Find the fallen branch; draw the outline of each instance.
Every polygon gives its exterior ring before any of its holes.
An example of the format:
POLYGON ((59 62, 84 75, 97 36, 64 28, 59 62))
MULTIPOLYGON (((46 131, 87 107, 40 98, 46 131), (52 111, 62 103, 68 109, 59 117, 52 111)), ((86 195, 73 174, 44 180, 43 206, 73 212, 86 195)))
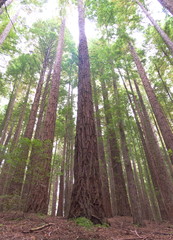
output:
POLYGON ((56 225, 53 223, 49 223, 35 228, 32 228, 28 231, 22 231, 22 233, 30 233, 41 230, 52 225, 56 225))

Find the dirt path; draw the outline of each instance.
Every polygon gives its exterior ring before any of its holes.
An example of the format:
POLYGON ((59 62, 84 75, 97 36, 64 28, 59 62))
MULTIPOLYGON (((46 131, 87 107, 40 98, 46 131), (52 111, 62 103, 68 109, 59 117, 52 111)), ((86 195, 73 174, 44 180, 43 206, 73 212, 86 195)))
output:
POLYGON ((103 240, 156 240, 154 239, 166 240, 173 239, 173 224, 166 222, 161 224, 157 224, 152 222, 146 222, 146 228, 141 228, 133 225, 131 217, 115 217, 108 220, 111 226, 107 228, 103 227, 95 227, 88 229, 81 227, 77 225, 72 221, 67 221, 66 219, 57 217, 40 216, 33 214, 25 214, 18 212, 12 212, 8 213, 0 213, 0 240, 98 240, 96 239, 103 240))

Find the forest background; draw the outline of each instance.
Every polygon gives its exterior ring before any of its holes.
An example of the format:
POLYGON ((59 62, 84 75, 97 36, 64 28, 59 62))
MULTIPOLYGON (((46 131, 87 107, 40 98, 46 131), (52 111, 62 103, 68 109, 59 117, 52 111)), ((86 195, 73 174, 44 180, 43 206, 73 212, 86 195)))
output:
POLYGON ((49 2, 53 18, 48 11, 49 7, 42 1, 7 1, 1 3, 0 22, 0 44, 1 54, 0 95, 1 99, 0 118, 1 143, 0 154, 1 172, 0 177, 1 211, 14 210, 64 216, 69 218, 84 217, 88 218, 95 223, 104 223, 105 217, 120 216, 132 216, 135 224, 144 225, 144 220, 148 219, 157 221, 173 219, 173 171, 172 166, 173 156, 172 109, 172 57, 173 53, 172 10, 171 0, 165 1, 154 1, 122 0, 98 1, 88 0, 84 1, 85 8, 81 0, 77 3, 63 0, 58 2, 49 2), (90 19, 87 24, 92 39, 87 48, 84 14, 90 19), (79 50, 77 51, 78 44, 74 40, 76 36, 77 23, 73 20, 77 15, 77 4, 79 16, 79 50), (36 14, 43 10, 41 18, 37 19, 36 14), (65 28, 65 18, 67 18, 67 28, 65 28), (94 25, 96 33, 92 30, 94 25))

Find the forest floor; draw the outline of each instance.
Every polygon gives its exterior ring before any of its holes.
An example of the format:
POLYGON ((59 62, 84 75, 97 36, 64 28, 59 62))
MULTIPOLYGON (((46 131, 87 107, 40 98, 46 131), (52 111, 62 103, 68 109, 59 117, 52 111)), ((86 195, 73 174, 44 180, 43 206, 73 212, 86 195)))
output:
POLYGON ((20 212, 9 212, 7 213, 0 213, 0 240, 153 240, 158 239, 162 240, 167 239, 173 239, 173 224, 168 222, 164 222, 159 224, 148 221, 146 221, 146 227, 141 228, 136 226, 132 224, 132 218, 128 217, 116 217, 108 219, 111 227, 93 227, 89 229, 84 227, 79 226, 73 221, 67 220, 63 218, 59 217, 42 216, 34 214, 24 214, 20 212))

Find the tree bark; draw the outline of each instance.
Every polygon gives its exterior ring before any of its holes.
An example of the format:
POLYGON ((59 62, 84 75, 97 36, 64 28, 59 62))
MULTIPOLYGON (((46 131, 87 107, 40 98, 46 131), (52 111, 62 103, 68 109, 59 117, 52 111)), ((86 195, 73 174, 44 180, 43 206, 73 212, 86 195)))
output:
POLYGON ((48 194, 50 174, 51 172, 51 163, 53 143, 55 130, 56 116, 57 106, 58 102, 59 88, 61 68, 64 40, 65 22, 65 18, 62 22, 59 35, 59 39, 57 49, 55 61, 53 69, 53 73, 50 92, 50 95, 44 122, 43 125, 43 132, 41 138, 42 143, 41 152, 37 154, 37 158, 34 162, 37 166, 32 166, 33 172, 33 176, 25 209, 26 212, 37 212, 41 213, 46 214, 48 209, 49 194, 48 194))
POLYGON ((94 101, 95 106, 96 118, 97 133, 98 143, 98 152, 100 164, 100 171, 101 175, 102 187, 103 203, 106 217, 112 217, 112 210, 111 203, 109 186, 107 169, 106 162, 104 147, 102 133, 101 124, 101 120, 99 107, 97 95, 96 84, 94 80, 93 83, 94 101))
MULTIPOLYGON (((129 92, 125 84, 124 82, 124 84, 125 88, 127 93, 130 104, 135 117, 136 122, 139 132, 141 140, 145 154, 146 158, 149 162, 150 169, 152 177, 153 182, 155 189, 158 189, 158 184, 156 178, 155 172, 154 169, 153 164, 151 164, 149 160, 153 159, 152 158, 152 157, 147 146, 146 141, 144 137, 140 122, 139 122, 136 110, 132 102, 131 98, 129 94, 129 92)), ((155 201, 155 199, 152 203, 154 214, 155 219, 161 221, 161 217, 158 211, 157 205, 155 201)), ((151 195, 153 201, 155 195, 155 191, 152 191, 152 186, 150 185, 149 176, 148 178, 148 182, 151 195)), ((162 204, 162 201, 161 202, 162 204)))
POLYGON ((136 0, 135 1, 140 7, 145 14, 151 22, 159 34, 162 38, 165 43, 169 49, 172 55, 173 55, 173 43, 166 33, 164 32, 152 17, 150 14, 142 4, 140 1, 136 0))
POLYGON ((2 146, 5 140, 8 128, 9 122, 10 121, 14 106, 17 94, 18 94, 18 89, 19 81, 16 81, 14 85, 12 93, 10 97, 10 101, 9 101, 8 105, 4 119, 0 128, 1 128, 1 132, 0 136, 1 135, 0 143, 2 146))
POLYGON ((42 97, 42 98, 39 111, 37 125, 34 138, 37 139, 39 139, 41 137, 41 133, 43 129, 42 128, 44 114, 46 106, 46 100, 48 100, 47 98, 49 95, 49 88, 51 76, 52 71, 52 67, 54 66, 50 66, 50 67, 47 78, 46 83, 42 97))
POLYGON ((164 8, 166 8, 173 16, 173 4, 172 0, 158 0, 164 8))
POLYGON ((85 27, 84 6, 82 0, 78 0, 79 26, 79 63, 78 80, 79 78, 78 87, 78 111, 77 115, 76 138, 75 148, 74 167, 74 184, 72 193, 71 204, 69 213, 68 218, 85 217, 89 219, 94 223, 102 223, 105 215, 103 207, 103 203, 101 189, 101 183, 99 167, 97 147, 97 141, 95 125, 92 98, 91 82, 89 57, 88 50, 87 41, 85 33, 85 27))
POLYGON ((123 127, 122 120, 119 123, 119 128, 121 141, 121 145, 125 166, 127 177, 127 186, 128 186, 131 209, 133 219, 133 223, 136 224, 143 226, 145 225, 142 217, 142 213, 139 196, 137 190, 136 183, 135 185, 135 180, 133 174, 131 163, 129 156, 129 151, 127 145, 126 138, 123 127))
POLYGON ((135 51, 134 47, 130 44, 129 43, 129 47, 135 63, 142 81, 149 100, 153 111, 157 121, 164 140, 166 146, 171 160, 173 164, 173 134, 170 127, 169 123, 160 105, 152 88, 149 80, 137 54, 135 51))
POLYGON ((122 167, 121 158, 120 152, 118 144, 115 130, 113 126, 113 123, 110 104, 109 102, 107 89, 104 81, 102 78, 101 83, 102 91, 104 103, 105 118, 107 127, 108 142, 110 147, 110 151, 111 163, 113 171, 114 181, 115 185, 116 203, 116 207, 117 211, 116 215, 120 215, 121 216, 125 215, 126 216, 130 215, 130 209, 126 190, 122 167))
MULTIPOLYGON (((67 130, 64 137, 63 155, 62 156, 61 171, 59 186, 59 198, 58 205, 57 216, 63 216, 64 210, 64 168, 66 156, 67 140, 67 130)), ((67 124, 67 121, 66 122, 67 124)))
POLYGON ((153 171, 153 181, 156 187, 157 193, 156 195, 159 203, 160 209, 162 216, 163 219, 168 218, 171 220, 173 219, 173 213, 172 209, 173 201, 173 191, 172 180, 169 175, 165 165, 163 157, 160 151, 160 149, 152 128, 147 112, 137 85, 138 84, 135 84, 139 98, 142 111, 139 108, 139 103, 137 103, 135 99, 134 99, 136 103, 135 103, 140 117, 143 128, 144 133, 145 133, 147 149, 149 150, 150 157, 147 159, 151 171, 153 171), (162 203, 163 200, 163 205, 162 203))

